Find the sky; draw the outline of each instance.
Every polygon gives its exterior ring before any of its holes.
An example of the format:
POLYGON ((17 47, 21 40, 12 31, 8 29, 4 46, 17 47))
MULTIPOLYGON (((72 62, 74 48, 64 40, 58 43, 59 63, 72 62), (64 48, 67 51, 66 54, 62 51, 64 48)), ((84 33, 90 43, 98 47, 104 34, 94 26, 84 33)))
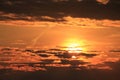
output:
POLYGON ((0 0, 0 80, 5 80, 9 79, 14 80, 17 78, 19 80, 49 80, 47 79, 54 80, 81 80, 120 80, 120 75, 119 77, 120 71, 120 0, 0 0))
POLYGON ((120 5, 120 1, 118 0, 0 0, 0 46, 7 47, 36 47, 36 46, 48 48, 59 46, 65 46, 69 47, 71 43, 75 44, 75 43, 86 48, 105 49, 107 48, 112 49, 119 49, 120 47, 120 42, 119 44, 120 38, 120 5))

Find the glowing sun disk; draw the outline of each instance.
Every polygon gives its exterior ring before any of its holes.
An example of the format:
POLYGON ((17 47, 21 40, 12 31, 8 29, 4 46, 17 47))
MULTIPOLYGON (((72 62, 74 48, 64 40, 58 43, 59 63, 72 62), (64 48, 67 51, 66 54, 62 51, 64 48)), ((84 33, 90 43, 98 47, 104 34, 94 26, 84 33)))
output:
POLYGON ((63 46, 66 46, 65 50, 66 50, 70 53, 79 53, 83 51, 83 47, 81 46, 84 46, 84 41, 82 40, 80 40, 76 38, 68 38, 70 39, 66 39, 63 44, 63 46))
POLYGON ((66 50, 68 50, 70 54, 71 53, 79 53, 83 50, 81 49, 83 48, 79 47, 80 45, 76 43, 72 43, 70 44, 69 44, 66 50))

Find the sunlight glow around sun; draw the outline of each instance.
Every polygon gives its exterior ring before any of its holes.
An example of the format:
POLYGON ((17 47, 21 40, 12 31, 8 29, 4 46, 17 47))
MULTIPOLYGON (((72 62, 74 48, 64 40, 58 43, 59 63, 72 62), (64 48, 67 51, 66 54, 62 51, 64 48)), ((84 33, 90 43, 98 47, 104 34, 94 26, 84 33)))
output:
POLYGON ((76 43, 72 43, 69 45, 68 46, 66 50, 70 51, 68 52, 71 53, 80 53, 82 50, 82 48, 78 46, 80 45, 76 43))
POLYGON ((67 49, 69 53, 78 53, 82 52, 83 48, 80 46, 83 46, 83 42, 79 40, 75 39, 70 39, 68 40, 67 40, 65 44, 66 48, 66 51, 67 49))
POLYGON ((75 56, 70 57, 73 59, 74 59, 78 58, 75 56))

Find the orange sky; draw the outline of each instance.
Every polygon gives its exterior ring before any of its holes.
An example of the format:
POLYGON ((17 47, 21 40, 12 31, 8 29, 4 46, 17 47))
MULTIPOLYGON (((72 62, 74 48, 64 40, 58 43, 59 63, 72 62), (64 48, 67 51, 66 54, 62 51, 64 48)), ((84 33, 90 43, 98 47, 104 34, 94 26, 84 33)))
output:
MULTIPOLYGON (((99 46, 97 47, 105 46, 114 47, 118 48, 120 44, 119 45, 120 37, 120 20, 108 20, 106 19, 100 20, 85 18, 76 18, 69 16, 63 18, 66 20, 62 22, 58 22, 40 21, 33 21, 35 22, 23 21, 19 20, 15 21, 0 21, 0 34, 0 41, 3 43, 0 43, 1 46, 21 46, 25 47, 32 46, 48 47, 63 46, 68 46, 63 44, 66 44, 73 43, 69 41, 72 40, 72 39, 77 41, 78 44, 80 41, 80 46, 84 46, 88 47, 90 46, 94 47, 99 46)), ((47 17, 46 17, 44 18, 49 18, 47 17)))

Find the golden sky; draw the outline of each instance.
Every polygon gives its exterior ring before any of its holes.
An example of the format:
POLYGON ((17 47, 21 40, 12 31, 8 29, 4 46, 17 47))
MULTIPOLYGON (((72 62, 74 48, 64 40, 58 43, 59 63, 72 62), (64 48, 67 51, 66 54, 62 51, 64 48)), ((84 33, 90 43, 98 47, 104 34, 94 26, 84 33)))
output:
MULTIPOLYGON (((32 46, 47 47, 64 46, 68 46, 65 44, 75 43, 80 44, 77 46, 84 46, 88 47, 90 46, 94 47, 99 46, 97 47, 108 46, 114 48, 114 47, 119 48, 120 34, 120 20, 111 20, 107 19, 99 20, 87 18, 76 18, 69 16, 65 17, 64 18, 65 21, 58 22, 40 21, 36 21, 32 22, 19 20, 15 21, 0 21, 0 34, 0 41, 3 43, 0 43, 0 45, 7 46, 16 46, 20 47, 20 46, 25 47, 32 46)), ((49 18, 50 17, 44 16, 45 18, 49 18)))
MULTIPOLYGON (((52 72, 52 76, 48 75, 48 79, 50 77, 55 80, 67 73, 68 76, 68 80, 75 79, 73 77, 82 79, 82 77, 87 78, 85 80, 91 78, 99 79, 104 80, 104 78, 108 80, 117 79, 119 73, 120 63, 120 0, 1 0, 0 3, 0 70, 4 73, 6 80, 11 74, 10 79, 14 78, 12 72, 18 75, 20 79, 27 79, 26 74, 31 71, 36 72, 34 71, 52 72), (78 75, 79 73, 75 73, 73 69, 76 71, 82 70, 80 72, 81 77, 78 75), (18 71, 25 71, 25 75, 20 72, 20 77, 18 71), (98 76, 94 76, 97 72, 98 76), (5 72, 9 69, 10 71, 5 72), (74 76, 77 74, 77 77, 74 76), (63 73, 61 72, 63 69, 63 73)), ((40 76, 34 76, 36 73, 34 74, 28 74, 27 76, 31 79, 32 76, 36 79, 39 79, 40 76)), ((45 76, 47 78, 46 73, 45 76)), ((65 79, 59 78, 63 80, 65 79)), ((1 80, 1 76, 3 78, 1 75, 0 80, 1 80)), ((90 79, 93 80, 95 79, 90 79)))

